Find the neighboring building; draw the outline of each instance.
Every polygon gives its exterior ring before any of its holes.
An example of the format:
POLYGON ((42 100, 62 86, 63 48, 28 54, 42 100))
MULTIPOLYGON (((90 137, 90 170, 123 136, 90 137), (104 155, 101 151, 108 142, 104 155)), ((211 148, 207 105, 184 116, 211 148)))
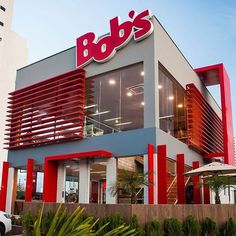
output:
POLYGON ((27 64, 27 59, 28 51, 26 47, 26 41, 21 37, 17 34, 11 30, 11 25, 13 9, 13 0, 0 0, 0 105, 0 141, 0 182, 2 175, 2 162, 7 160, 7 150, 3 150, 4 136, 6 126, 5 122, 6 116, 8 93, 13 90, 15 86, 16 70, 23 66, 27 64))
MULTIPOLYGON (((76 47, 73 47, 18 70, 15 91, 10 94, 9 105, 12 117, 8 121, 6 144, 8 150, 8 160, 4 165, 4 176, 5 195, 2 194, 1 207, 5 209, 5 199, 25 198, 26 201, 43 198, 45 202, 54 202, 77 201, 81 203, 109 203, 124 202, 124 195, 113 196, 109 190, 116 181, 118 173, 123 169, 131 171, 149 171, 149 179, 154 183, 145 188, 143 202, 153 204, 202 202, 198 177, 189 180, 183 176, 183 172, 219 157, 226 163, 234 164, 234 153, 232 127, 232 114, 229 79, 222 63, 194 70, 155 17, 151 17, 148 10, 137 15, 132 11, 128 14, 132 20, 120 24, 117 17, 110 21, 111 32, 101 37, 96 42, 94 33, 89 33, 78 38, 76 47), (222 111, 206 87, 215 84, 220 84, 222 111)), ((209 204, 210 198, 209 189, 204 188, 204 202, 209 204)))

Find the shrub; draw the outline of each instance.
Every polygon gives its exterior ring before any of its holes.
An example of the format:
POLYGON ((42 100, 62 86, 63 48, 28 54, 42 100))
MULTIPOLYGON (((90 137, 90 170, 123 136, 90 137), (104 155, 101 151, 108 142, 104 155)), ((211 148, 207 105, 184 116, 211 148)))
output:
POLYGON ((199 223, 193 216, 189 215, 186 219, 183 225, 183 231, 185 236, 199 236, 201 232, 201 227, 199 223))
MULTIPOLYGON (((104 225, 109 224, 110 224, 110 220, 109 216, 105 215, 100 219, 99 219, 98 223, 95 225, 95 229, 97 230, 101 229, 104 225)), ((109 225, 106 227, 102 229, 104 230, 100 230, 99 234, 97 235, 100 236, 101 236, 108 232, 110 228, 109 225)))
POLYGON ((173 218, 169 218, 164 221, 164 229, 165 235, 170 236, 182 236, 183 234, 182 229, 182 225, 177 219, 173 218))
POLYGON ((235 236, 236 234, 236 223, 231 217, 223 226, 220 230, 220 234, 218 235, 223 236, 235 236))
POLYGON ((27 213, 23 214, 22 219, 22 224, 24 231, 24 235, 29 236, 31 236, 33 232, 33 229, 34 223, 36 219, 36 217, 29 211, 30 212, 25 212, 27 213))
POLYGON ((216 225, 215 221, 214 221, 211 219, 207 217, 202 223, 202 236, 214 236, 218 234, 218 229, 216 225))
POLYGON ((141 236, 145 235, 145 233, 143 229, 140 225, 138 221, 137 215, 133 215, 130 221, 130 229, 135 229, 136 234, 137 233, 136 235, 141 236))
POLYGON ((50 225, 54 216, 54 214, 50 211, 42 218, 41 227, 41 231, 43 235, 46 235, 48 231, 48 230, 50 227, 50 225))
POLYGON ((123 224, 125 224, 125 220, 124 219, 120 214, 121 213, 115 213, 115 214, 111 216, 110 220, 110 224, 109 224, 108 228, 113 229, 123 224))
POLYGON ((146 235, 151 236, 161 236, 161 226, 159 222, 155 220, 154 220, 147 222, 145 226, 145 231, 146 235))

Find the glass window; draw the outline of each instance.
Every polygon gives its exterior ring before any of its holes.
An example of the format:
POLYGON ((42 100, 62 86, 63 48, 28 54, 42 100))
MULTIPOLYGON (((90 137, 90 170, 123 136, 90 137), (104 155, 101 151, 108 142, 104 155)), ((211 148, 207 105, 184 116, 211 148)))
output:
POLYGON ((161 65, 159 67, 159 83, 158 87, 159 91, 159 113, 160 129, 175 137, 184 142, 186 142, 186 112, 185 95, 185 91, 178 83, 168 71, 161 65))
POLYGON ((86 124, 86 136, 96 136, 108 133, 143 128, 144 98, 143 94, 144 92, 144 85, 143 81, 144 77, 142 62, 134 65, 123 68, 103 74, 90 78, 86 79, 86 100, 85 104, 86 124))

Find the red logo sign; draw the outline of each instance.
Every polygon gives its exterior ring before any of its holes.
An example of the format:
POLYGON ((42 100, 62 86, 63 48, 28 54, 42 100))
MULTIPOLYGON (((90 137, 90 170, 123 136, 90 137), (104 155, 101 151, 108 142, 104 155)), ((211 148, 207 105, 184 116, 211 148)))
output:
POLYGON ((114 56, 117 50, 125 46, 131 39, 133 37, 135 41, 139 41, 149 36, 153 31, 153 25, 150 19, 151 18, 151 14, 149 10, 146 10, 141 13, 137 15, 135 11, 129 11, 129 16, 131 20, 120 24, 119 17, 116 17, 110 20, 110 33, 98 39, 94 33, 90 32, 78 38, 77 37, 76 48, 77 67, 82 67, 88 64, 93 60, 100 63, 106 62, 114 56))

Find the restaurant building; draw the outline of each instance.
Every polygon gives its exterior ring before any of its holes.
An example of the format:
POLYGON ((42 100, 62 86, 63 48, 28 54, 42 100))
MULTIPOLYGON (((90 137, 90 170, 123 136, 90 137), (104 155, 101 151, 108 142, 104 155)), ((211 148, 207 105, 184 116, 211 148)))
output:
POLYGON ((139 201, 147 204, 210 203, 209 190, 205 187, 202 193, 199 188, 199 176, 192 179, 183 177, 184 172, 217 158, 228 164, 234 164, 234 154, 230 81, 223 64, 218 64, 196 69, 192 67, 160 23, 147 9, 140 13, 130 12, 128 21, 122 23, 117 16, 110 21, 110 32, 98 38, 91 32, 77 38, 76 47, 70 48, 18 70, 15 89, 9 96, 9 111, 7 121, 5 149, 8 148, 8 160, 4 163, 0 205, 1 209, 10 209, 9 199, 20 198, 19 192, 23 192, 22 198, 28 201, 39 199, 48 202, 59 202, 72 201, 82 203, 102 203, 111 204, 128 202, 123 192, 117 195, 111 193, 110 188, 116 183, 117 177, 122 170, 148 172, 150 185, 136 192, 141 195, 139 201), (220 85, 221 109, 207 88, 212 85, 220 85), (22 175, 26 176, 20 181, 22 175), (191 190, 193 195, 191 200, 191 190))

